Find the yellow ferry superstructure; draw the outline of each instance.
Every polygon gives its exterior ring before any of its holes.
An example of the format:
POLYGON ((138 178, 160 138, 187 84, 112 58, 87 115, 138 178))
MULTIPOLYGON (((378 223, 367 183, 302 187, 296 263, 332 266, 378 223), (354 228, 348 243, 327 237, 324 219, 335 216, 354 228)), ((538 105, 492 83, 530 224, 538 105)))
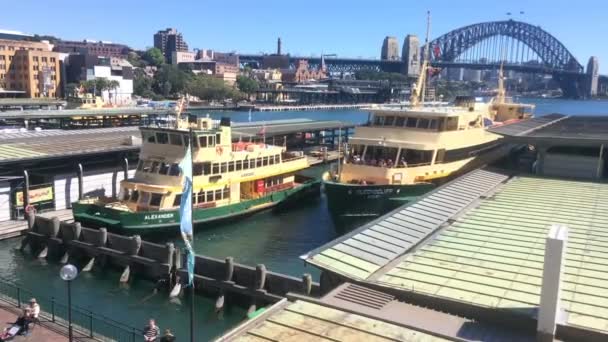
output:
POLYGON ((185 156, 188 144, 192 143, 193 197, 193 216, 195 224, 239 215, 275 205, 299 193, 318 190, 320 184, 295 174, 309 166, 307 158, 302 153, 288 153, 284 147, 260 143, 242 142, 233 143, 229 118, 216 121, 209 118, 197 118, 191 121, 178 119, 176 128, 141 127, 142 143, 139 162, 134 177, 121 182, 121 191, 118 199, 98 199, 80 202, 81 207, 73 213, 87 221, 98 221, 95 225, 110 224, 118 228, 127 229, 172 226, 179 224, 179 209, 184 178, 180 171, 179 164, 185 156))

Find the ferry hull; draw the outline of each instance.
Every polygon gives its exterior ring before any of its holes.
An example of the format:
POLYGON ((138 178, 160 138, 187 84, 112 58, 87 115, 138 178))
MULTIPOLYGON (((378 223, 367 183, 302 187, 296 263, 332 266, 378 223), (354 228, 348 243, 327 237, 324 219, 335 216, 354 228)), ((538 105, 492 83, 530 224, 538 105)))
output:
MULTIPOLYGON (((140 212, 126 212, 109 208, 96 204, 88 204, 76 202, 73 206, 74 219, 87 226, 98 227, 105 227, 110 231, 128 234, 177 233, 180 220, 179 210, 140 212)), ((311 180, 294 188, 275 192, 256 199, 242 201, 238 203, 211 208, 195 208, 193 212, 193 219, 195 228, 200 228, 203 224, 236 218, 274 207, 286 207, 301 199, 320 195, 321 180, 311 180)))
POLYGON ((422 195, 433 189, 435 185, 431 183, 425 183, 401 185, 369 185, 347 184, 330 181, 325 181, 324 185, 330 212, 335 218, 344 219, 362 217, 376 217, 416 199, 422 195))

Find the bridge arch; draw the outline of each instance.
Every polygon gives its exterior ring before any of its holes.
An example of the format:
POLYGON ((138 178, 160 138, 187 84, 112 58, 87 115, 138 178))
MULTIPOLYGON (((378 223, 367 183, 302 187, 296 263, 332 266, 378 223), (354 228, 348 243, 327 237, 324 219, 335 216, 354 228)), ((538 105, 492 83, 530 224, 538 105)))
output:
MULTIPOLYGON (((431 62, 453 62, 467 51, 478 45, 495 37, 509 37, 520 42, 533 51, 543 64, 544 67, 558 71, 566 71, 583 72, 583 67, 559 40, 538 26, 513 20, 501 21, 479 23, 459 28, 443 35, 430 42, 430 56, 431 62)), ((478 51, 478 56, 484 53, 478 51)), ((496 50, 496 40, 494 48, 496 50)))

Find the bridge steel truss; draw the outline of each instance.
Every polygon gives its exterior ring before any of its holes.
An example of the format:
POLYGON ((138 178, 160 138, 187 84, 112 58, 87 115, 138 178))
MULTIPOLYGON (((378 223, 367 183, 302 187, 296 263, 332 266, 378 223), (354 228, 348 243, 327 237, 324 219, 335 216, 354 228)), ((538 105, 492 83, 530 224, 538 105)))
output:
POLYGON ((497 36, 505 36, 518 40, 536 53, 543 63, 543 68, 555 71, 562 71, 584 73, 583 67, 559 40, 538 26, 534 26, 523 22, 512 20, 478 23, 454 30, 435 39, 430 42, 431 62, 455 62, 457 58, 471 48, 485 40, 497 36))

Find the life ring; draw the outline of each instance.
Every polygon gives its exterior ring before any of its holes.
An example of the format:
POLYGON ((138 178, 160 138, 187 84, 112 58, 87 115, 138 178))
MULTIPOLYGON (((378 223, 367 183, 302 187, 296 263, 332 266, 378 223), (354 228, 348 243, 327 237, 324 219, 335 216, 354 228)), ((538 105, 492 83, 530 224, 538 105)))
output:
POLYGON ((216 154, 221 155, 223 154, 223 148, 221 146, 217 146, 216 149, 216 154))
POLYGON ((36 208, 32 205, 30 204, 25 207, 25 213, 30 214, 35 214, 36 212, 36 208))

